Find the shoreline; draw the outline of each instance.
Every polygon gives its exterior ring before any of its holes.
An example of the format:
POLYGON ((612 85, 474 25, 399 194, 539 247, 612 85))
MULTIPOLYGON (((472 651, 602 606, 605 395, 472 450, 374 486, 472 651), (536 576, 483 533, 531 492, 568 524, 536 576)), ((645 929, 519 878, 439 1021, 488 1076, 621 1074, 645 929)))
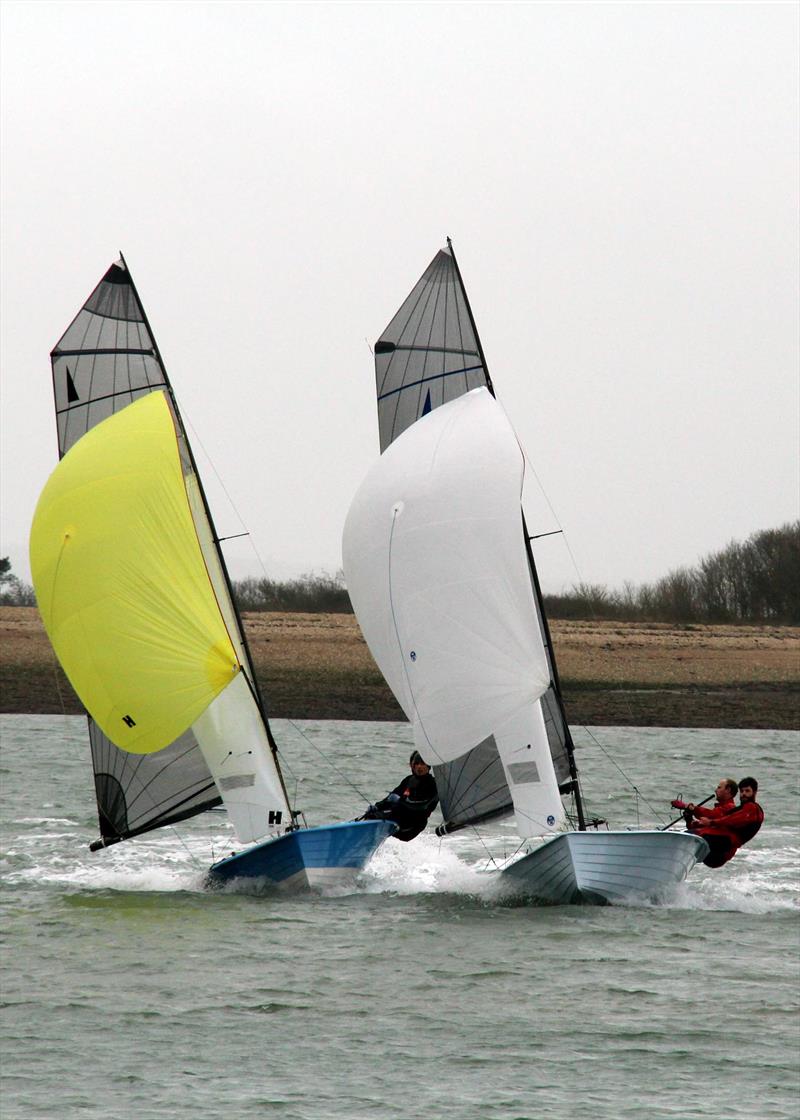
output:
MULTIPOLYGON (((550 621, 568 719, 571 725, 697 727, 788 730, 800 728, 800 628, 769 626, 677 625, 654 623, 550 621)), ((245 629, 268 712, 272 718, 401 721, 406 719, 372 660, 353 614, 246 613, 245 629)), ((0 607, 0 713, 77 714, 84 711, 55 659, 36 608, 0 607)))

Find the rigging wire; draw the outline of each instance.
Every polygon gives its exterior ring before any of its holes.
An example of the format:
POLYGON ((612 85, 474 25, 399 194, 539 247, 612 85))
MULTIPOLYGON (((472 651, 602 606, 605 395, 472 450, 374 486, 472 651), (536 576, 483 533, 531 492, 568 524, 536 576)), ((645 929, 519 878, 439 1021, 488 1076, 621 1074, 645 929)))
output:
MULTIPOLYGON (((317 751, 326 762, 358 796, 369 803, 369 797, 363 793, 347 774, 338 767, 331 760, 321 748, 291 719, 286 719, 289 724, 313 749, 317 751)), ((297 778, 290 767, 287 762, 287 767, 293 778, 297 782, 297 778)), ((283 764, 283 755, 281 755, 283 764)))
MULTIPOLYGON (((510 856, 506 854, 500 860, 490 851, 485 839, 476 825, 464 826, 469 828, 471 833, 484 850, 487 863, 486 871, 492 865, 499 867, 499 862, 506 862, 520 851, 521 851, 526 841, 521 840, 517 848, 510 856)), ((441 853, 444 837, 439 837, 439 850, 441 853)))
MULTIPOLYGON (((253 542, 251 534, 211 456, 205 446, 198 432, 177 396, 173 390, 173 395, 184 426, 191 429, 193 446, 198 445, 201 449, 206 461, 218 482, 238 522, 245 532, 217 538, 218 543, 224 540, 232 539, 236 536, 246 536, 253 542)), ((254 551, 266 578, 267 571, 253 543, 254 551)))
MULTIPOLYGON (((195 868, 201 868, 205 865, 200 864, 197 858, 181 835, 174 823, 168 826, 171 830, 181 846, 184 848, 195 868)), ((211 843, 212 859, 214 850, 212 841, 211 843)))
POLYGON ((591 739, 594 744, 620 774, 636 796, 637 800, 637 824, 638 822, 639 802, 640 798, 653 814, 662 819, 665 814, 646 799, 634 782, 625 772, 594 734, 591 727, 583 725, 583 729, 591 739))
MULTIPOLYGON (((518 440, 524 463, 524 470, 529 469, 544 500, 558 527, 557 531, 561 536, 579 583, 584 584, 585 582, 568 537, 539 476, 523 445, 518 440)), ((663 811, 655 807, 644 797, 631 777, 627 774, 595 736, 590 726, 582 724, 582 728, 601 752, 612 764, 636 797, 637 826, 639 822, 639 800, 641 799, 652 813, 659 819, 663 819, 663 811)), ((629 699, 623 695, 622 698, 632 722, 634 715, 629 699)), ((597 622, 601 621, 590 602, 591 621, 597 622)))

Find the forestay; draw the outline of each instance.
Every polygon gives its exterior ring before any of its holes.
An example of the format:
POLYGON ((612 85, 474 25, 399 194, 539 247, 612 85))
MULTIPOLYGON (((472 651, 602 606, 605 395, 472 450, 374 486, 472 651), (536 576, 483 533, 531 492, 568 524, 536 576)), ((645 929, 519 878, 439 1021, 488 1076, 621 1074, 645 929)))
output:
POLYGON ((509 809, 511 799, 521 836, 540 835, 558 827, 563 811, 539 701, 552 680, 534 605, 534 593, 522 532, 520 500, 524 459, 504 411, 484 386, 446 403, 407 428, 384 452, 356 494, 345 525, 343 555, 348 587, 363 633, 377 663, 412 724, 417 748, 435 766, 444 819, 451 824, 480 820, 509 809))

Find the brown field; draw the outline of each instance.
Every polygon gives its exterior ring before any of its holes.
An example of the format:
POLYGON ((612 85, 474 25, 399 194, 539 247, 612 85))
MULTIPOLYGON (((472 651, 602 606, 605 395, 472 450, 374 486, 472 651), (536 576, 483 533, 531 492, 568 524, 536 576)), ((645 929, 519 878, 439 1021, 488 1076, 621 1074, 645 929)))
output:
MULTIPOLYGON (((551 624, 568 715, 572 724, 796 729, 800 724, 800 628, 560 621, 551 624)), ((247 636, 270 713, 275 717, 395 720, 404 718, 373 662, 353 615, 254 613, 244 615, 247 636)), ((0 711, 38 713, 81 712, 81 706, 57 665, 35 608, 0 608, 0 711)))

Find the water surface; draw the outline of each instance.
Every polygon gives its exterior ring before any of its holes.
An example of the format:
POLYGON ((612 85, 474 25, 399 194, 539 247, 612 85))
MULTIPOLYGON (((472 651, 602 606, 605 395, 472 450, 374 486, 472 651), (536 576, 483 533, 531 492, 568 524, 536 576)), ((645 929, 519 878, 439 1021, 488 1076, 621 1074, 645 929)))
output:
MULTIPOLYGON (((638 1118, 798 1120, 798 926, 797 735, 785 732, 602 729, 576 733, 590 810, 619 827, 667 823, 671 797, 702 798, 722 775, 759 777, 767 821, 759 836, 720 872, 701 868, 663 902, 606 907, 539 907, 495 896, 485 869, 517 845, 511 828, 499 826, 438 841, 431 832, 409 845, 387 842, 350 892, 288 897, 268 892, 204 891, 203 871, 234 844, 221 812, 94 854, 86 848, 97 832, 83 719, 76 717, 2 716, 3 1060, 2 1120, 263 1117, 303 1120, 430 1117, 434 1120, 622 1120, 638 1118)), ((355 816, 402 777, 411 743, 403 724, 275 721, 293 796, 312 824, 355 816)))

